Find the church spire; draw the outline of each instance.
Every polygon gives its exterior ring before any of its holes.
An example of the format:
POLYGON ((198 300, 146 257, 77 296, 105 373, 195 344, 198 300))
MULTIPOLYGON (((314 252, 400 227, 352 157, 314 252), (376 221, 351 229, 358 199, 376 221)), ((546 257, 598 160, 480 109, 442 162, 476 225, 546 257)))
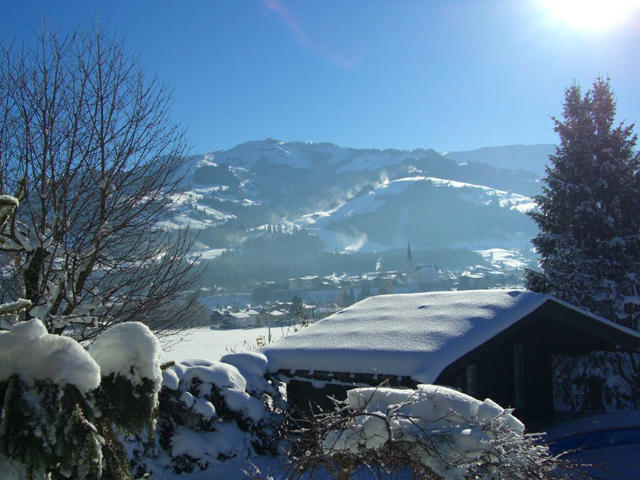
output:
POLYGON ((412 274, 414 270, 414 266, 412 256, 410 244, 409 240, 408 242, 407 251, 407 270, 408 274, 412 274))

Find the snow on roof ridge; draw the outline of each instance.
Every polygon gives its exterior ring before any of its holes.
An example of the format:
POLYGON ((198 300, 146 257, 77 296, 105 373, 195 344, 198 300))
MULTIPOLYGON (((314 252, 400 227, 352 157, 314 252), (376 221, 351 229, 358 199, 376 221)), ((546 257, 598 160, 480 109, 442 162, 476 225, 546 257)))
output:
POLYGON ((360 373, 375 373, 408 376, 419 382, 432 383, 447 366, 536 310, 550 300, 639 338, 640 334, 546 294, 514 289, 474 290, 382 295, 368 298, 342 310, 276 343, 262 349, 269 360, 269 370, 273 372, 280 370, 307 370, 360 373))

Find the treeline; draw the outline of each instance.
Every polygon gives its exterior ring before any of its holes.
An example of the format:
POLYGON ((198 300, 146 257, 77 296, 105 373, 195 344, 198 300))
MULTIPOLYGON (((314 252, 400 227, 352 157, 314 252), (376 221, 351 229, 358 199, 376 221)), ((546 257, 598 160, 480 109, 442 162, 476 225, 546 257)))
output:
MULTIPOLYGON (((354 275, 375 271, 378 264, 382 270, 396 270, 407 271, 407 256, 405 248, 381 252, 359 253, 346 254, 326 251, 321 239, 303 230, 289 233, 274 232, 247 240, 241 248, 227 252, 216 258, 206 262, 206 270, 201 281, 206 286, 216 285, 226 288, 240 289, 249 287, 258 282, 269 281, 284 283, 290 278, 308 275, 324 275, 348 273, 354 275)), ((412 252, 414 264, 433 264, 445 269, 458 269, 470 265, 487 264, 480 255, 465 249, 438 248, 429 250, 416 250, 412 252)))

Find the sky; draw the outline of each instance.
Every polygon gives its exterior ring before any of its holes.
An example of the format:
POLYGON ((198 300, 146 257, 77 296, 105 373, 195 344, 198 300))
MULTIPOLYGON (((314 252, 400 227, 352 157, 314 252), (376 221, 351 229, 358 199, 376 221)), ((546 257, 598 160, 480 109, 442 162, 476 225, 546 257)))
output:
POLYGON ((186 128, 195 154, 227 148, 246 141, 270 137, 286 141, 325 141, 356 148, 432 148, 438 151, 460 151, 494 145, 556 143, 552 117, 561 115, 564 90, 575 82, 587 89, 597 76, 609 76, 618 102, 618 118, 629 123, 640 122, 640 5, 616 21, 605 25, 605 13, 614 15, 623 3, 640 4, 635 0, 467 0, 416 1, 340 0, 307 1, 303 0, 191 0, 185 1, 1 0, 0 36, 15 42, 31 42, 44 17, 48 27, 64 32, 90 27, 94 21, 106 22, 138 57, 143 68, 156 76, 172 90, 172 117, 186 128), (583 19, 574 3, 606 5, 607 10, 583 19), (567 13, 551 8, 551 4, 568 6, 567 13))

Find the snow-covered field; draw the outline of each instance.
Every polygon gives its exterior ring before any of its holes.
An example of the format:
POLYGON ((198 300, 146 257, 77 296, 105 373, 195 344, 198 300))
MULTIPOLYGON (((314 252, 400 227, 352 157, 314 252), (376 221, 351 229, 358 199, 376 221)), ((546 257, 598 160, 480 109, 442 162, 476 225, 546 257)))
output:
POLYGON ((180 361, 192 359, 218 360, 221 356, 231 352, 251 351, 257 349, 257 341, 260 336, 268 343, 271 337, 271 343, 296 331, 296 327, 265 327, 242 329, 213 329, 205 327, 181 331, 164 343, 162 351, 162 361, 180 361))

